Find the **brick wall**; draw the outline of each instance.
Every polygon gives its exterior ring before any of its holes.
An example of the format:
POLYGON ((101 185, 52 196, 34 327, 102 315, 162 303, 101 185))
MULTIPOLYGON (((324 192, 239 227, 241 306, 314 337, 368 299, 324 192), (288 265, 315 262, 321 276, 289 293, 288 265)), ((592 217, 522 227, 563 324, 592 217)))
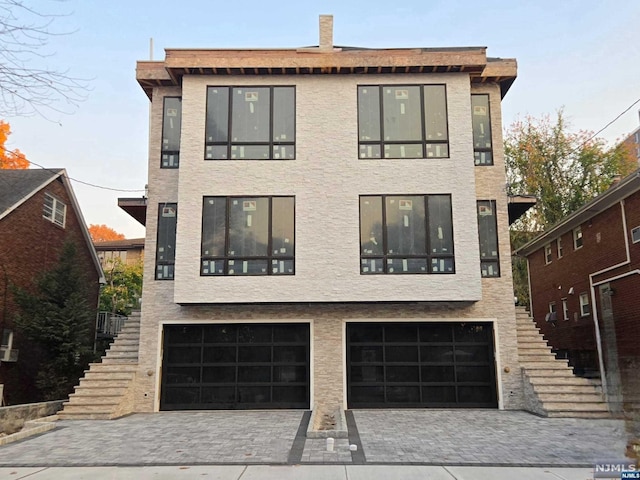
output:
MULTIPOLYGON (((73 241, 78 247, 78 260, 86 273, 90 292, 88 297, 89 307, 93 310, 97 309, 98 287, 98 274, 81 230, 81 226, 65 187, 59 180, 55 180, 42 190, 38 192, 18 208, 0 221, 0 262, 4 267, 10 284, 29 289, 38 276, 56 265, 63 245, 67 241, 73 241), (43 217, 44 192, 52 194, 67 205, 65 228, 59 227, 43 217)), ((5 401, 12 404, 36 401, 33 383, 32 373, 39 359, 35 357, 18 333, 14 332, 13 348, 19 349, 19 358, 17 363, 1 363, 0 368, 0 382, 5 384, 4 391, 5 401)), ((0 309, 2 328, 13 328, 13 318, 16 307, 9 288, 7 294, 6 310, 0 309)), ((4 272, 0 268, 0 295, 4 295, 4 272)), ((95 322, 91 323, 91 340, 95 330, 95 322)))

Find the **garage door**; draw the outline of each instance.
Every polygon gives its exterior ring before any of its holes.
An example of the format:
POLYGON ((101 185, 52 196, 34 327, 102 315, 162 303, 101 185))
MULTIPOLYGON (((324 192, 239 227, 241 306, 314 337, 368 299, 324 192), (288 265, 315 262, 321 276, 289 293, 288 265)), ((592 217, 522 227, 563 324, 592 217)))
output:
POLYGON ((349 408, 395 407, 497 407, 492 325, 483 323, 352 323, 347 325, 348 399, 349 408))
POLYGON ((309 324, 244 324, 218 325, 193 325, 165 326, 164 330, 161 405, 161 410, 210 409, 297 408, 309 408, 309 324))

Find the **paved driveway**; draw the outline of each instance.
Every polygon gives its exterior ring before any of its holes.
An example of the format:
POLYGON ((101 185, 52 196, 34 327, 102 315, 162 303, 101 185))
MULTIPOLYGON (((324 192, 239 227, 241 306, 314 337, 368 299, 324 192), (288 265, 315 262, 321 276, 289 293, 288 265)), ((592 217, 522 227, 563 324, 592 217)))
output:
POLYGON ((597 459, 624 458, 626 436, 623 421, 612 420, 545 419, 524 412, 485 410, 358 410, 353 412, 348 439, 336 439, 334 453, 326 452, 324 439, 305 439, 309 411, 255 411, 164 412, 152 414, 138 414, 111 421, 59 421, 56 429, 0 448, 0 466, 84 466, 107 465, 137 466, 144 465, 291 464, 309 463, 460 465, 589 466, 597 459), (355 452, 349 451, 349 443, 359 447, 355 452))

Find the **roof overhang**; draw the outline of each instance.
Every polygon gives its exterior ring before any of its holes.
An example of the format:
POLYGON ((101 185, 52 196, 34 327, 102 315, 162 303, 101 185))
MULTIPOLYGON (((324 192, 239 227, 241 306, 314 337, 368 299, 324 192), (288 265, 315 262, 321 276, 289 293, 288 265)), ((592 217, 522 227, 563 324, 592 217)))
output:
POLYGON ((146 226, 147 198, 145 197, 138 197, 136 198, 118 198, 118 206, 122 209, 141 224, 141 225, 146 226))
POLYGON ((141 61, 137 62, 136 79, 151 100, 154 87, 180 86, 184 75, 298 75, 321 74, 385 74, 468 73, 473 83, 498 82, 503 96, 516 78, 517 66, 515 59, 486 58, 486 47, 374 49, 348 47, 320 48, 315 46, 295 49, 165 49, 165 61, 141 61))
POLYGON ((522 256, 527 256, 541 248, 555 238, 570 231, 623 200, 640 189, 640 169, 626 177, 617 184, 598 196, 564 219, 551 227, 546 231, 515 251, 514 254, 522 256))
POLYGON ((508 207, 509 225, 511 225, 516 221, 530 209, 536 205, 537 201, 536 196, 516 195, 508 195, 508 207))

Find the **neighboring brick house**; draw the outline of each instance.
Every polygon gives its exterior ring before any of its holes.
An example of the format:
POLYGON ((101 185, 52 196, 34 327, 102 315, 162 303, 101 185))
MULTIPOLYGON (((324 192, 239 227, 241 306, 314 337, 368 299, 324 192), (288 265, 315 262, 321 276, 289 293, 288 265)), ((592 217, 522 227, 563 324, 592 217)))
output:
POLYGON ((140 61, 136 77, 151 101, 148 205, 144 287, 133 411, 142 412, 177 409, 310 408, 319 413, 347 407, 450 407, 523 408, 523 384, 519 367, 511 271, 500 102, 517 76, 514 59, 487 58, 485 47, 378 49, 333 46, 331 17, 321 17, 320 46, 300 49, 195 50, 167 49, 165 61, 140 61))
POLYGON ((603 375, 611 408, 618 411, 624 401, 626 408, 635 403, 640 406, 640 285, 640 170, 637 170, 532 241, 518 250, 519 254, 527 257, 531 290, 531 307, 535 322, 551 345, 558 353, 568 358, 576 373, 587 376, 603 375))
POLYGON ((135 264, 143 260, 144 256, 144 238, 137 238, 135 239, 127 239, 107 241, 95 242, 94 246, 97 252, 102 267, 104 268, 106 263, 115 259, 119 259, 122 263, 130 265, 135 264))
MULTIPOLYGON (((86 274, 90 290, 89 302, 94 310, 97 306, 99 282, 103 280, 99 262, 69 180, 64 169, 49 169, 45 170, 0 170, 0 330, 3 334, 0 352, 0 384, 4 384, 4 399, 8 404, 24 403, 34 400, 34 385, 29 373, 34 359, 28 343, 15 330, 12 319, 16 310, 10 288, 11 284, 24 289, 31 288, 38 276, 56 265, 65 242, 74 242, 78 248, 78 258, 86 274)), ((90 327, 95 330, 95 322, 90 327)))
POLYGON ((625 147, 630 157, 636 160, 640 167, 640 127, 639 127, 622 140, 621 144, 625 147))

